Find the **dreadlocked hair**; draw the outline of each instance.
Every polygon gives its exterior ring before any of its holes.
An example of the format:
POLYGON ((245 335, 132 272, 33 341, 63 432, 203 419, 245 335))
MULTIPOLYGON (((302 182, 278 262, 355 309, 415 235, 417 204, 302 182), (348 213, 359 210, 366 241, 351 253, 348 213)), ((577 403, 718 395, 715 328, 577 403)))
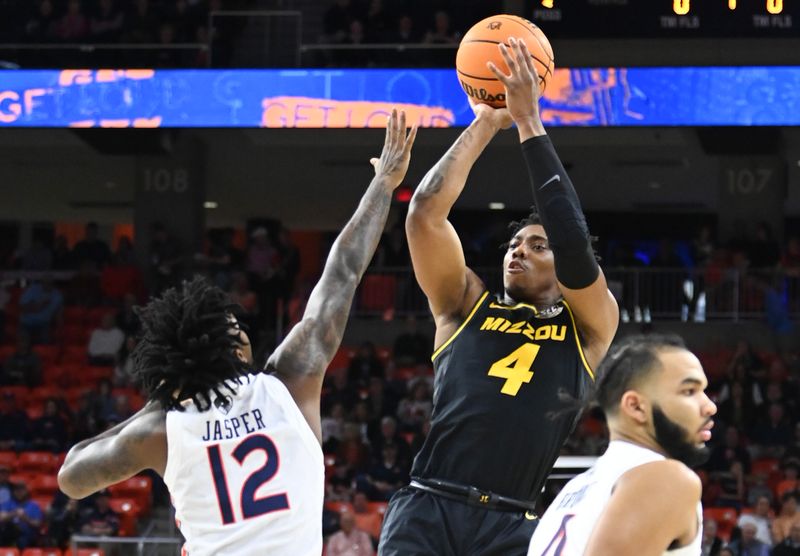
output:
POLYGON ((560 410, 549 412, 548 417, 553 419, 566 413, 598 407, 607 415, 615 412, 618 403, 625 391, 634 387, 652 372, 660 368, 659 351, 673 349, 687 349, 685 343, 681 337, 675 334, 649 334, 629 336, 611 348, 595 371, 596 381, 579 401, 563 389, 559 389, 558 396, 563 406, 560 410))
POLYGON ((232 322, 231 317, 238 312, 239 307, 231 302, 227 294, 201 277, 196 277, 190 281, 184 281, 181 286, 168 289, 144 306, 134 308, 142 323, 142 335, 131 355, 134 365, 133 376, 144 388, 149 400, 160 402, 165 411, 174 410, 184 411, 181 401, 191 399, 202 412, 211 407, 213 394, 223 398, 222 388, 235 393, 233 383, 241 384, 241 378, 249 369, 249 365, 238 358, 234 351, 244 345, 240 338, 238 323, 232 322))
MULTIPOLYGON (((543 223, 537 207, 534 205, 530 207, 530 213, 525 217, 519 220, 513 221, 508 224, 508 228, 510 232, 510 237, 512 238, 521 230, 527 226, 532 225, 543 225, 543 223)), ((599 262, 601 258, 598 253, 596 247, 599 237, 590 235, 589 238, 595 258, 599 262)), ((510 240, 501 244, 501 250, 507 250, 510 243, 510 240)))

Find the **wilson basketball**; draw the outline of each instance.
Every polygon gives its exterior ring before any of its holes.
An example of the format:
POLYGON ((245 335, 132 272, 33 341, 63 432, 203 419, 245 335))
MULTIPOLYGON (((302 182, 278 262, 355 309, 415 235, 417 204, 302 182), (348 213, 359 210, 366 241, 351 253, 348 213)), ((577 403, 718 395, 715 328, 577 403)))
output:
POLYGON ((476 23, 464 36, 457 51, 456 66, 459 80, 466 94, 477 102, 484 103, 496 108, 506 107, 504 86, 486 66, 487 61, 492 61, 496 67, 507 74, 508 68, 497 46, 500 42, 508 46, 508 38, 513 37, 524 40, 531 55, 539 78, 540 91, 543 93, 554 70, 554 56, 552 48, 547 38, 539 27, 524 18, 512 15, 495 15, 476 23))

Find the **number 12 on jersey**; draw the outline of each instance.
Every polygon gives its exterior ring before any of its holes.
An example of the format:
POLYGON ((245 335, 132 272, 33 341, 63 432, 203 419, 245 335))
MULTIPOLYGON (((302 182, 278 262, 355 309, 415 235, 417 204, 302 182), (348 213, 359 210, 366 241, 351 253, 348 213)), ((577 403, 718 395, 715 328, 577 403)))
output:
MULTIPOLYGON (((256 492, 262 485, 270 481, 278 471, 279 465, 279 457, 277 448, 270 438, 264 435, 256 434, 245 438, 231 453, 240 466, 251 452, 262 451, 266 454, 266 461, 263 466, 252 473, 244 482, 240 496, 240 504, 242 517, 246 519, 289 508, 288 498, 285 492, 256 499, 256 492)), ((228 486, 219 444, 206 447, 222 519, 224 525, 233 524, 235 520, 230 492, 228 486)))

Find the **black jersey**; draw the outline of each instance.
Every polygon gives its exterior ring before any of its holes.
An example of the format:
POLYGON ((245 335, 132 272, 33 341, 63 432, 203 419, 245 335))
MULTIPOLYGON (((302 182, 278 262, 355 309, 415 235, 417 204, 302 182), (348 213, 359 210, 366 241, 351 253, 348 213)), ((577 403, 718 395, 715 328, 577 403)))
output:
POLYGON ((542 312, 528 304, 505 305, 485 292, 460 327, 433 355, 435 378, 430 432, 414 462, 412 477, 439 479, 473 486, 512 498, 531 501, 537 499, 545 480, 575 422, 577 412, 564 412, 565 407, 557 395, 562 388, 577 399, 583 396, 594 377, 581 348, 574 318, 567 303, 562 301, 542 312), (554 420, 550 412, 561 412, 554 420))

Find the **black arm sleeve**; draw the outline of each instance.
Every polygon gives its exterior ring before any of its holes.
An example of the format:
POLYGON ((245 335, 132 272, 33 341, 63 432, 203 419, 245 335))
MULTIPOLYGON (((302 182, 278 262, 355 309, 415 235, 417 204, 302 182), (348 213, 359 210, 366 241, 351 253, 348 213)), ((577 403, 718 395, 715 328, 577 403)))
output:
POLYGON ((599 268, 593 251, 586 221, 574 188, 547 135, 530 138, 522 144, 522 153, 528 169, 535 203, 554 255, 556 275, 560 283, 570 289, 581 289, 589 286, 595 282, 599 274, 599 268))

